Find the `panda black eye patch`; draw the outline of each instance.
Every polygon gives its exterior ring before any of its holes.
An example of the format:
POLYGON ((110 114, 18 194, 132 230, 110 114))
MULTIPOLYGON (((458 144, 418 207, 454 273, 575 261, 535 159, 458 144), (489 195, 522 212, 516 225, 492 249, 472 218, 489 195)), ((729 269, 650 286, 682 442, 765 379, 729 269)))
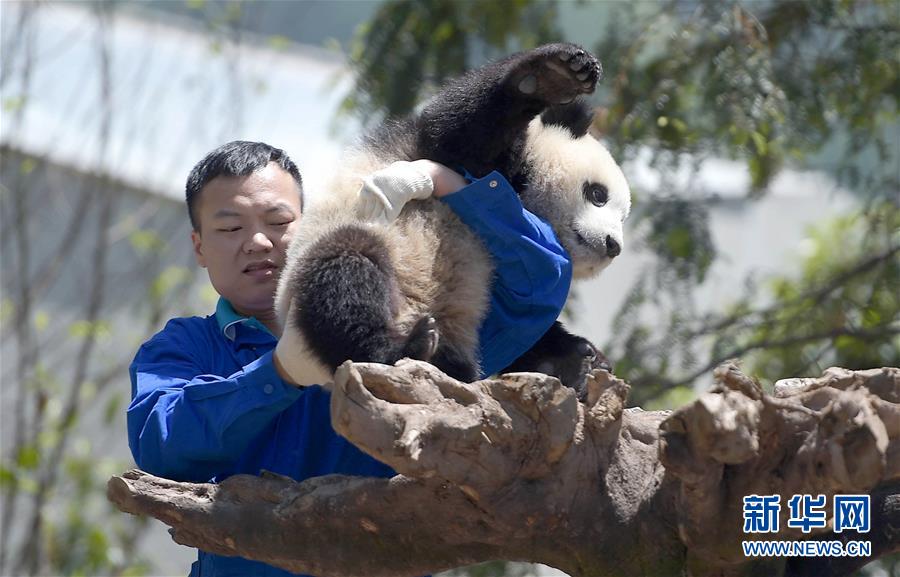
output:
POLYGON ((583 186, 583 193, 586 200, 599 207, 604 206, 608 201, 608 189, 605 185, 598 183, 585 182, 583 186))

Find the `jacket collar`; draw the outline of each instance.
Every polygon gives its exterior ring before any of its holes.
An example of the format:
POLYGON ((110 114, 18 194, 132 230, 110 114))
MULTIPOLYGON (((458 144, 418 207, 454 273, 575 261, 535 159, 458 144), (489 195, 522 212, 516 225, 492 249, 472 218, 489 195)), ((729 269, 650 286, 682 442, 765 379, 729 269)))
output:
POLYGON ((235 341, 237 334, 237 329, 240 325, 262 331, 268 335, 273 336, 266 326, 260 322, 254 317, 248 317, 238 314, 228 300, 220 296, 217 303, 215 315, 218 326, 225 338, 231 341, 235 341))

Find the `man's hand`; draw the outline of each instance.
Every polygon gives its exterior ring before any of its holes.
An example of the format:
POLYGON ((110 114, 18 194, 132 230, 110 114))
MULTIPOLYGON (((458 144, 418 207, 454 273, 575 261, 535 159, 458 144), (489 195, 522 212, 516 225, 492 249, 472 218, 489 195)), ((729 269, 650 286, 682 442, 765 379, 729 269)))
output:
POLYGON ((366 177, 359 192, 359 200, 357 215, 364 220, 386 224, 392 223, 398 216, 407 202, 414 199, 422 199, 430 197, 435 187, 430 174, 415 162, 399 161, 366 177))
POLYGON ((276 371, 285 382, 294 386, 303 387, 316 384, 325 385, 332 380, 332 372, 323 364, 315 361, 304 340, 296 330, 285 329, 279 339, 273 354, 273 361, 276 371))
POLYGON ((433 195, 437 198, 451 194, 464 187, 467 183, 462 176, 444 165, 428 160, 422 159, 410 162, 398 161, 366 178, 359 192, 358 217, 368 221, 389 224, 395 220, 407 202, 414 199, 423 199, 433 195))

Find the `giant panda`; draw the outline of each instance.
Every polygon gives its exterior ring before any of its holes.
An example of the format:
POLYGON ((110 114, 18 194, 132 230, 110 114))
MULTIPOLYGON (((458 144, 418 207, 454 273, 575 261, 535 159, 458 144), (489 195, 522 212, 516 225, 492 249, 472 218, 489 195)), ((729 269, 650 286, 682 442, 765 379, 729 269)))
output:
MULTIPOLYGON (((592 111, 579 97, 592 92, 601 72, 599 61, 575 44, 553 44, 517 54, 475 70, 446 86, 416 115, 383 123, 346 154, 331 184, 307 210, 290 245, 276 295, 276 308, 284 330, 281 341, 291 354, 290 366, 312 382, 329 383, 336 368, 346 360, 392 364, 405 356, 428 361, 449 375, 467 383, 478 378, 478 328, 487 311, 493 266, 489 255, 478 239, 445 204, 434 199, 410 201, 391 226, 359 221, 353 208, 364 176, 395 161, 427 158, 480 177, 496 169, 509 179, 526 209, 548 221, 572 259, 574 278, 593 277, 608 265, 623 247, 623 223, 630 210, 630 192, 624 175, 603 145, 588 132, 592 111)), ((558 376, 568 387, 583 388, 586 371, 606 361, 587 340, 569 333, 557 321, 528 353, 506 370, 538 370, 558 376)))

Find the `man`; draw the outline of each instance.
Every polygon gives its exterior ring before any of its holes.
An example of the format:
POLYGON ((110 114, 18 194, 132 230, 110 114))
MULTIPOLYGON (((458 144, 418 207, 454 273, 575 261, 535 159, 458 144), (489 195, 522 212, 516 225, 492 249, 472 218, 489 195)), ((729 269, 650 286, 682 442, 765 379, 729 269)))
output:
MULTIPOLYGON (((193 229, 191 236, 198 265, 207 269, 211 283, 220 296, 215 315, 175 319, 140 348, 131 366, 132 400, 127 413, 129 442, 137 466, 153 474, 181 481, 217 482, 237 473, 257 474, 264 469, 300 480, 329 473, 387 477, 395 473, 338 436, 330 425, 330 392, 318 385, 294 386, 303 376, 287 372, 275 348, 281 332, 274 310, 274 292, 292 234, 302 223, 302 180, 296 167, 283 151, 262 143, 236 141, 214 150, 193 169, 186 184, 186 200, 193 229)), ((501 369, 523 353, 521 339, 503 338, 511 333, 531 335, 534 343, 556 319, 568 292, 572 266, 548 225, 524 210, 506 181, 495 176, 468 184, 458 174, 438 164, 424 160, 392 165, 367 181, 361 192, 375 201, 361 203, 365 216, 390 221, 408 199, 433 194, 448 204, 483 240, 497 263, 490 310, 482 328, 482 364, 489 372, 501 369), (514 279, 521 279, 523 270, 533 280, 528 287, 514 286, 514 279)), ((282 570, 246 559, 213 555, 201 551, 190 576, 290 575, 282 570)))

